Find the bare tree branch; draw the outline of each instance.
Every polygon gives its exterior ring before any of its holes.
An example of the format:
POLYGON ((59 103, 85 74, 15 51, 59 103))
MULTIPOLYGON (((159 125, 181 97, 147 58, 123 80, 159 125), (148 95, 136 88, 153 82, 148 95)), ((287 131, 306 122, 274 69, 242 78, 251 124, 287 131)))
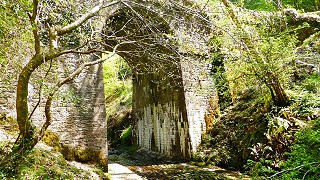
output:
POLYGON ((78 19, 72 23, 57 30, 57 35, 60 36, 70 32, 75 29, 81 25, 89 19, 96 15, 102 8, 109 7, 118 3, 120 2, 117 0, 109 3, 105 5, 102 4, 104 4, 104 0, 100 0, 98 5, 94 7, 87 13, 82 16, 78 19))
POLYGON ((295 168, 284 170, 274 174, 274 175, 268 177, 268 179, 271 179, 277 176, 286 172, 295 170, 300 169, 308 165, 319 164, 320 164, 320 162, 313 162, 306 164, 295 167, 295 168))

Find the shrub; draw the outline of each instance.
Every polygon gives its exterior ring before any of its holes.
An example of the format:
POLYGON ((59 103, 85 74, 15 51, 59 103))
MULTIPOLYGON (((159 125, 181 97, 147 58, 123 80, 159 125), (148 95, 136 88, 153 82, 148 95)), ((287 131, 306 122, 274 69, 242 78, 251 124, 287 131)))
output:
POLYGON ((121 141, 121 145, 132 145, 132 140, 131 142, 132 136, 132 126, 130 125, 129 127, 124 130, 123 131, 120 137, 121 141))
POLYGON ((320 118, 318 118, 313 121, 311 126, 302 130, 295 135, 296 139, 294 143, 291 147, 291 151, 288 155, 288 159, 283 165, 284 170, 283 172, 282 179, 320 179, 320 118))

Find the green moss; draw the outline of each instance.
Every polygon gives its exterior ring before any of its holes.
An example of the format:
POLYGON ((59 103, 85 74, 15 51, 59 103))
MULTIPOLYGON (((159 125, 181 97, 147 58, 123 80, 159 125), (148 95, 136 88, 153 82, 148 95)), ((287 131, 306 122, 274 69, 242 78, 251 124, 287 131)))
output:
POLYGON ((16 121, 13 117, 6 114, 7 113, 2 112, 1 114, 0 112, 0 125, 7 133, 11 134, 15 134, 19 131, 19 127, 16 121))
POLYGON ((57 151, 61 153, 65 159, 72 161, 84 162, 85 163, 90 162, 94 162, 98 163, 100 167, 104 170, 107 170, 107 166, 108 162, 107 163, 107 158, 103 151, 96 151, 89 149, 76 149, 68 146, 61 143, 58 135, 55 133, 49 130, 47 130, 42 140, 47 145, 52 147, 57 151))
POLYGON ((60 140, 57 134, 49 130, 47 130, 44 135, 42 139, 43 142, 49 146, 53 147, 56 151, 60 152, 62 148, 60 142, 60 140))
MULTIPOLYGON (((10 175, 5 173, 0 172, 0 179, 28 179, 32 180, 45 179, 90 179, 90 172, 78 169, 68 164, 67 162, 60 153, 35 148, 30 152, 28 156, 23 158, 23 159, 20 163, 18 170, 14 175, 10 175)), ((1 159, 3 154, 0 154, 1 159)))
POLYGON ((107 171, 107 167, 108 163, 107 158, 103 151, 96 151, 89 149, 78 149, 72 148, 68 146, 64 145, 62 145, 61 152, 66 159, 72 161, 76 161, 85 163, 90 162, 96 162, 103 170, 107 171))

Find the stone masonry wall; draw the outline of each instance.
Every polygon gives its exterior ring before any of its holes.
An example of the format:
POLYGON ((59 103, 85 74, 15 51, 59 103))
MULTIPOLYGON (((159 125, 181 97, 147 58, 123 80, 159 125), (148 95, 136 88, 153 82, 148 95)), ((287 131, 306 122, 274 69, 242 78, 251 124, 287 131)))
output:
POLYGON ((210 76, 211 67, 208 62, 201 62, 194 60, 186 60, 181 63, 183 83, 187 115, 188 122, 189 126, 189 132, 192 146, 191 149, 192 152, 196 152, 196 148, 200 145, 201 141, 201 135, 206 132, 206 127, 205 116, 210 108, 209 104, 210 100, 216 98, 214 82, 210 76))
MULTIPOLYGON (((118 47, 119 55, 123 57, 133 69, 133 115, 134 123, 133 132, 134 140, 137 145, 146 149, 159 152, 168 156, 183 158, 190 158, 200 143, 202 133, 206 131, 205 115, 209 109, 209 102, 213 93, 214 88, 210 76, 210 71, 209 62, 200 62, 201 59, 205 59, 209 50, 206 46, 206 42, 211 34, 206 32, 205 24, 189 14, 185 13, 185 9, 180 9, 176 7, 177 12, 181 13, 181 19, 171 19, 143 8, 135 7, 137 11, 144 19, 153 23, 152 26, 146 25, 135 14, 131 14, 126 6, 121 7, 107 18, 104 32, 111 37, 115 36, 122 41, 110 39, 105 39, 106 47, 110 50, 118 44, 125 40, 137 42, 133 44, 125 44, 118 47), (170 34, 175 34, 175 38, 171 38, 170 34), (155 31, 160 34, 154 34, 155 31)), ((145 2, 151 7, 152 7, 152 1, 145 2)), ((164 14, 169 13, 165 10, 164 14)))
MULTIPOLYGON (((95 151, 102 151, 106 154, 107 153, 106 130, 107 130, 106 125, 105 101, 104 92, 103 77, 102 66, 100 63, 99 65, 91 66, 83 72, 73 81, 66 86, 65 87, 65 92, 71 93, 71 98, 64 103, 60 100, 56 102, 57 107, 54 110, 53 115, 56 119, 52 125, 51 129, 59 134, 62 142, 72 148, 79 149, 86 149, 88 148, 95 151)), ((69 59, 64 63, 75 63, 76 59, 69 59)))
MULTIPOLYGON (((107 156, 107 141, 106 136, 107 132, 105 108, 105 103, 103 79, 102 64, 97 64, 99 65, 92 66, 83 71, 78 77, 69 83, 62 86, 55 99, 52 105, 52 110, 53 122, 48 128, 59 136, 61 144, 73 150, 87 150, 96 152, 101 155, 107 156)), ((17 79, 11 79, 11 86, 0 81, 0 112, 4 112, 11 116, 15 117, 15 86, 17 79)), ((57 73, 59 78, 65 77, 76 68, 75 66, 79 61, 79 56, 71 56, 70 57, 60 58, 58 68, 54 69, 55 73, 57 73)), ((39 107, 31 118, 35 126, 41 126, 45 120, 44 109, 45 100, 42 99, 39 107)), ((30 112, 38 101, 37 87, 30 82, 29 89, 30 94, 28 98, 29 110, 30 112)), ((34 77, 40 76, 37 73, 34 77)))

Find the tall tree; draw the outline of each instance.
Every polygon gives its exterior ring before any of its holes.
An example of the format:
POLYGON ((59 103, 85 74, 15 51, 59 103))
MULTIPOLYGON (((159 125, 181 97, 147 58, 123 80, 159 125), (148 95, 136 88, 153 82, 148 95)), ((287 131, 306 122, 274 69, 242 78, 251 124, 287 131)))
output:
MULTIPOLYGON (((266 56, 266 53, 262 52, 258 47, 258 43, 254 41, 252 35, 249 34, 247 30, 244 30, 242 25, 234 11, 234 6, 227 0, 222 1, 225 6, 230 17, 234 23, 237 29, 243 33, 242 43, 245 49, 248 53, 249 64, 250 63, 254 64, 254 68, 252 70, 257 78, 259 79, 269 88, 272 99, 275 105, 280 106, 284 106, 288 105, 289 101, 288 95, 286 93, 280 80, 279 76, 275 73, 272 65, 268 59, 273 58, 266 56)), ((267 43, 269 42, 264 42, 267 43)))

